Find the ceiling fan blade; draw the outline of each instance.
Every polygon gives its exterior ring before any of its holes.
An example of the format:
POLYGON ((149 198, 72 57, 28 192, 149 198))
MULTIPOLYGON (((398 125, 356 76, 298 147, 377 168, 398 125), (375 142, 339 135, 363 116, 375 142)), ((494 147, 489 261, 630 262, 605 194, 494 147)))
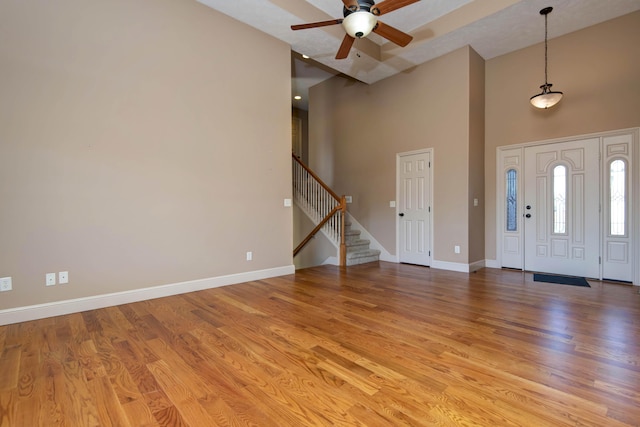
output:
POLYGON ((382 22, 378 20, 377 26, 372 30, 377 34, 402 47, 404 47, 410 43, 413 38, 412 36, 382 22))
POLYGON ((298 30, 305 29, 314 28, 333 25, 340 24, 342 23, 343 19, 335 19, 331 20, 323 21, 311 23, 292 25, 291 28, 293 30, 298 30))
POLYGON ((348 55, 355 40, 355 38, 350 36, 349 34, 345 34, 345 36, 341 45, 336 55, 335 59, 345 59, 348 55))
POLYGON ((371 9, 371 13, 377 16, 379 16, 390 12, 409 5, 421 0, 384 0, 379 3, 374 5, 371 9))
POLYGON ((352 11, 355 11, 360 9, 359 5, 357 1, 358 0, 343 0, 343 2, 346 8, 352 11))

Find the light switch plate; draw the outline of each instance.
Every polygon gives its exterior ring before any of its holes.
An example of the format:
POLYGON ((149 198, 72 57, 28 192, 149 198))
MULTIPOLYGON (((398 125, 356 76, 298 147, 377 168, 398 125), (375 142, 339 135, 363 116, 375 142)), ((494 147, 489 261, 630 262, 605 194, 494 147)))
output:
POLYGON ((56 273, 47 273, 45 277, 46 278, 45 282, 46 286, 51 286, 56 285, 56 273))
POLYGON ((61 284, 66 284, 69 282, 69 278, 67 270, 63 272, 59 272, 58 275, 58 283, 61 284))

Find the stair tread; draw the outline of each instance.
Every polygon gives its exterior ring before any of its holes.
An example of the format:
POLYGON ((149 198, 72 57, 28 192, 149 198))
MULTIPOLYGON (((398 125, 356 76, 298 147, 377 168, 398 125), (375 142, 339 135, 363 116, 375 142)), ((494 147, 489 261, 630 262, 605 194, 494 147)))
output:
POLYGON ((378 256, 373 256, 371 257, 365 257, 353 259, 347 259, 347 266, 351 266, 369 263, 372 262, 376 262, 380 261, 378 256))
POLYGON ((348 246, 368 245, 370 244, 370 240, 362 239, 355 239, 347 241, 344 243, 348 246))
POLYGON ((367 249, 365 250, 355 251, 347 253, 347 258, 350 259, 369 257, 379 256, 381 252, 380 250, 374 249, 367 249))

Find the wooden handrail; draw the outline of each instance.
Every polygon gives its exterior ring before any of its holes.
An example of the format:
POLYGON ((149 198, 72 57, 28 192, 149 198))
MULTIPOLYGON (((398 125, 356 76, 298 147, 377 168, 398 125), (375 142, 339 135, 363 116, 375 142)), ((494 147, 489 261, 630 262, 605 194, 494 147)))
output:
POLYGON ((339 235, 340 240, 339 245, 339 262, 340 266, 346 266, 346 253, 345 230, 346 208, 346 196, 339 196, 330 188, 312 171, 293 154, 292 157, 316 183, 320 185, 338 204, 329 212, 326 215, 293 251, 294 258, 301 250, 322 228, 331 218, 339 212, 340 214, 340 228, 339 235))
POLYGON ((294 155, 292 153, 292 158, 302 167, 321 185, 336 201, 340 202, 341 198, 327 185, 310 169, 303 163, 294 155))
POLYGON ((310 232, 296 248, 293 252, 293 256, 295 257, 305 245, 309 242, 334 214, 341 210, 341 206, 339 205, 332 209, 330 213, 310 232))

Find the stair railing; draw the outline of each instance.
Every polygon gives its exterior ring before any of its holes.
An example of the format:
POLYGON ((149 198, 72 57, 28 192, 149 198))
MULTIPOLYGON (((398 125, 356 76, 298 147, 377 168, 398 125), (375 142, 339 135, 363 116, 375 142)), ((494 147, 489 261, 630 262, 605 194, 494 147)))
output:
POLYGON ((322 229, 329 238, 339 247, 340 257, 339 265, 346 266, 345 224, 346 204, 346 196, 339 196, 332 190, 312 171, 293 154, 293 192, 295 200, 311 219, 316 226, 293 251, 294 258, 306 244, 322 229))

